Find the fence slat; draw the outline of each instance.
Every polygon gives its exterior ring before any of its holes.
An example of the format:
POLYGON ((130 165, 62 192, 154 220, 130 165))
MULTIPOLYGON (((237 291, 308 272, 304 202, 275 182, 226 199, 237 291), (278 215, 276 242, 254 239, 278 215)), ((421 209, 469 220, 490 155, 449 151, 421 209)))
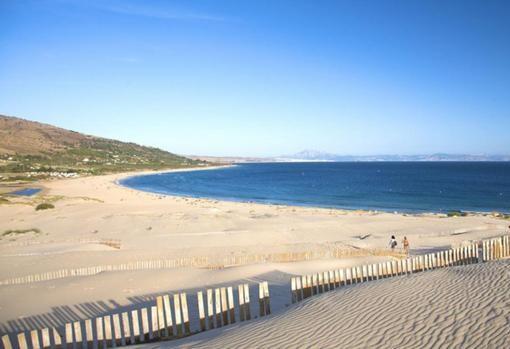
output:
POLYGON ((74 326, 70 323, 66 323, 65 326, 65 340, 66 348, 69 349, 73 347, 73 333, 72 326, 74 326))
POLYGON ((295 278, 296 282, 296 289, 297 301, 301 301, 303 298, 303 294, 302 279, 301 277, 297 277, 295 278))
POLYGON ((50 348, 51 346, 51 340, 49 330, 48 328, 44 328, 41 330, 42 344, 42 348, 45 349, 50 348))
POLYGON ((184 329, 185 336, 191 334, 190 327, 189 315, 188 311, 187 296, 184 292, 180 294, 181 305, 182 311, 184 329))
POLYGON ((153 306, 150 306, 150 326, 149 337, 150 341, 154 341, 159 339, 158 322, 157 308, 154 304, 153 306))
POLYGON ((206 330, 206 326, 205 311, 204 307, 203 292, 198 290, 197 295, 197 303, 198 307, 199 321, 200 331, 204 331, 206 330))
POLYGON ((92 328, 92 320, 90 319, 86 319, 85 322, 85 340, 87 349, 93 349, 94 338, 92 328))
POLYGON ((114 314, 112 315, 113 323, 113 327, 115 343, 117 347, 122 345, 122 335, 121 331, 120 318, 119 314, 114 314))
POLYGON ((230 322, 231 324, 236 322, 235 317, 235 307, 233 293, 233 289, 230 285, 227 289, 228 304, 229 310, 229 314, 230 322))
POLYGON ((251 317, 250 296, 249 284, 244 284, 245 308, 245 319, 250 321, 251 317))
POLYGON ((179 294, 175 294, 173 295, 174 305, 175 324, 176 326, 176 335, 180 337, 181 336, 183 335, 182 322, 181 310, 179 294))
POLYGON ((113 345, 113 337, 112 322, 111 315, 103 316, 104 322, 105 338, 107 347, 112 347, 113 345))
POLYGON ((265 311, 265 315, 269 315, 271 312, 270 301, 270 297, 268 283, 266 280, 265 282, 263 282, 264 301, 265 311))
POLYGON ((329 287, 330 290, 333 290, 335 287, 335 280, 334 271, 330 270, 329 272, 328 270, 329 287))
POLYGON ((226 289, 225 287, 221 287, 220 289, 221 293, 221 305, 222 315, 223 325, 227 325, 229 324, 228 319, 228 315, 227 298, 226 289))
POLYGON ((165 312, 166 332, 166 336, 171 337, 173 336, 173 322, 172 318, 171 305, 170 298, 168 294, 167 294, 163 296, 163 304, 165 312))
POLYGON ((220 290, 221 289, 217 288, 215 290, 215 307, 216 323, 216 327, 220 327, 222 326, 221 313, 221 301, 220 290))
POLYGON ((104 337, 103 318, 101 317, 97 317, 95 323, 96 329, 97 349, 103 349, 104 345, 104 337))
POLYGON ((54 349, 61 349, 62 347, 62 335, 58 332, 56 328, 53 328, 52 332, 53 334, 53 339, 54 349))
POLYGON ((307 298, 308 296, 308 290, 307 277, 308 276, 304 275, 301 278, 302 282, 303 296, 303 298, 307 298))
POLYGON ((9 336, 10 335, 6 335, 8 334, 2 336, 2 340, 3 348, 6 349, 13 349, 11 343, 9 336))
POLYGON ((131 322, 133 325, 133 337, 135 341, 136 344, 141 343, 144 339, 144 335, 140 331, 140 321, 138 318, 138 309, 133 309, 135 310, 131 310, 131 322))
POLYGON ((208 325, 208 329, 212 329, 215 328, 214 323, 214 309, 213 290, 211 289, 207 289, 207 307, 208 325))
POLYGON ((334 271, 335 287, 340 287, 340 276, 339 271, 340 270, 336 269, 334 271))
POLYGON ((323 278, 323 273, 318 273, 316 278, 317 280, 317 293, 323 293, 323 292, 327 290, 325 290, 325 286, 323 278))
POLYGON ((323 273, 323 288, 324 292, 328 292, 331 288, 330 287, 329 276, 329 272, 327 271, 323 273))
POLYGON ((258 284, 259 288, 259 316, 261 317, 265 315, 264 296, 264 291, 262 283, 260 283, 258 284))
POLYGON ((133 343, 131 333, 131 326, 130 322, 129 313, 124 311, 121 315, 122 322, 123 336, 123 340, 126 346, 133 343))
POLYGON ((296 282, 296 278, 292 277, 291 278, 291 301, 292 303, 296 303, 297 301, 297 297, 296 282))
POLYGON ((161 296, 157 296, 156 300, 157 316, 158 323, 155 333, 157 330, 158 336, 159 337, 164 337, 165 335, 165 321, 164 312, 163 297, 161 296))
POLYGON ((41 349, 39 338, 39 335, 37 330, 32 330, 30 333, 32 345, 32 349, 41 349))
POLYGON ((244 292, 244 285, 240 284, 239 286, 238 284, 238 291, 239 311, 239 315, 240 321, 245 321, 245 311, 244 292))
POLYGON ((28 349, 27 343, 25 335, 25 333, 23 332, 17 334, 18 346, 19 349, 28 349))

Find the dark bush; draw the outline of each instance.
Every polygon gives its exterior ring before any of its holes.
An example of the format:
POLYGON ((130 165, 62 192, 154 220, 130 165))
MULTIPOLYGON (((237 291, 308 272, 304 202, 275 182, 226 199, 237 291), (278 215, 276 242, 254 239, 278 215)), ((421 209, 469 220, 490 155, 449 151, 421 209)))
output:
POLYGON ((35 209, 37 210, 35 211, 39 210, 52 209, 54 208, 54 205, 49 203, 42 203, 38 205, 37 205, 35 209))
POLYGON ((467 216, 467 214, 466 212, 458 211, 449 211, 447 214, 448 217, 463 217, 467 216))

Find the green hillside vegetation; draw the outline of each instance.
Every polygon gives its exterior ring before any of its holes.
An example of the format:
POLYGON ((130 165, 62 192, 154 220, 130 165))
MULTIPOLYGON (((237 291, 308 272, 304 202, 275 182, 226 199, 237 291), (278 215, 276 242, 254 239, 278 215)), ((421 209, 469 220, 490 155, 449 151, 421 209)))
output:
POLYGON ((136 144, 85 135, 51 126, 16 118, 0 116, 0 163, 0 180, 4 181, 23 180, 33 180, 52 176, 63 177, 78 175, 93 175, 140 170, 156 170, 180 168, 196 166, 206 166, 210 164, 203 161, 189 159, 157 148, 143 146, 136 144))

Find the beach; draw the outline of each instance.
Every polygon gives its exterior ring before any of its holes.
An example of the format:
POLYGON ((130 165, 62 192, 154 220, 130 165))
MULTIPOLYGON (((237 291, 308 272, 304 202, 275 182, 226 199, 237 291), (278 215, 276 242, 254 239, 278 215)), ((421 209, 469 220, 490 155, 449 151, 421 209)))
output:
POLYGON ((404 234, 409 240, 413 254, 455 246, 467 241, 489 238, 507 232, 508 220, 482 214, 454 217, 437 214, 409 214, 344 210, 222 201, 158 195, 134 190, 118 185, 118 181, 134 173, 120 174, 49 181, 37 183, 43 190, 34 197, 10 198, 11 203, 0 205, 0 231, 17 230, 26 232, 3 235, 0 241, 0 281, 22 276, 68 268, 92 267, 102 265, 119 265, 135 261, 208 257, 212 261, 234 256, 330 251, 332 247, 357 252, 342 258, 321 258, 303 261, 278 263, 273 261, 241 265, 204 266, 150 270, 103 272, 96 275, 75 277, 25 284, 0 286, 0 332, 11 333, 36 328, 59 326, 66 322, 110 313, 119 309, 129 309, 153 300, 156 295, 186 290, 190 293, 199 288, 262 281, 278 286, 275 296, 275 311, 284 311, 288 302, 290 276, 338 268, 391 258, 383 254, 373 255, 367 251, 388 251, 389 236, 395 235, 400 245, 404 234), (35 211, 35 203, 53 202, 54 209, 35 211), (119 242, 120 249, 103 242, 111 240, 119 242))
MULTIPOLYGON (((184 339, 160 344, 159 348, 251 348, 255 346, 259 348, 434 348, 442 347, 455 348, 507 348, 510 344, 510 328, 508 287, 510 262, 506 260, 494 263, 473 265, 437 270, 421 274, 371 282, 339 289, 310 299, 274 316, 258 319, 250 323, 236 324, 227 329, 210 331, 184 339)), ((154 347, 148 344, 145 348, 154 347)))

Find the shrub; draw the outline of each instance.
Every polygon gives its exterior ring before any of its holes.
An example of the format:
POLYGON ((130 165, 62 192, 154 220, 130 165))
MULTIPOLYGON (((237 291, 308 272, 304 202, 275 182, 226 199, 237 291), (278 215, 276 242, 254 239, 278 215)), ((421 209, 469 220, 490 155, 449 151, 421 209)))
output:
POLYGON ((458 211, 449 211, 447 214, 448 217, 463 217, 467 216, 467 214, 466 212, 458 211))
POLYGON ((35 209, 37 210, 35 211, 49 209, 53 209, 54 207, 54 205, 49 203, 42 203, 38 205, 37 205, 35 209))

